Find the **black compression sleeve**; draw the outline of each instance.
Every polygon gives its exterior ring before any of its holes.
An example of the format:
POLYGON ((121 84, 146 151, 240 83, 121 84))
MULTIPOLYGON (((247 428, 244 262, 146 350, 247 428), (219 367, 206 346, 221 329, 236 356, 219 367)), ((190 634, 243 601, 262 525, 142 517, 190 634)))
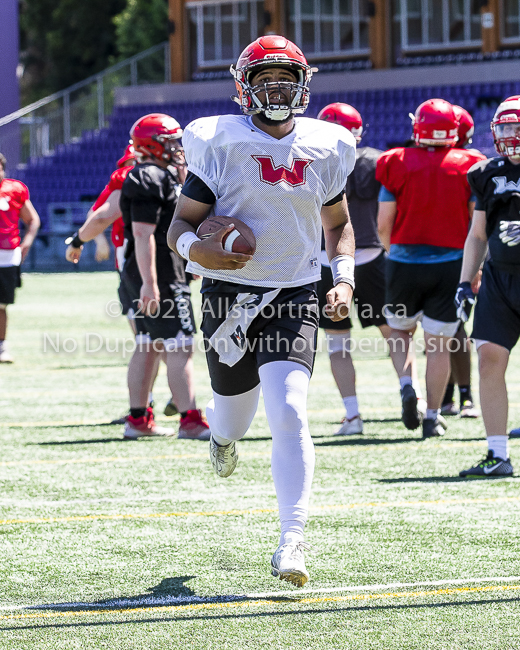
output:
POLYGON ((329 201, 323 204, 325 206, 331 206, 339 202, 343 199, 343 195, 345 194, 345 190, 342 190, 339 194, 329 201))
POLYGON ((211 205, 216 202, 216 197, 207 185, 197 176, 189 171, 186 180, 182 188, 181 193, 189 198, 199 202, 211 205))

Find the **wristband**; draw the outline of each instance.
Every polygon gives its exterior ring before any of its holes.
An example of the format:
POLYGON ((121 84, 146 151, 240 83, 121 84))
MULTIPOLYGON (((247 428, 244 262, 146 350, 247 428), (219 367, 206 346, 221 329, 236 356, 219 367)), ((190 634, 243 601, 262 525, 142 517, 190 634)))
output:
POLYGON ((176 244, 176 248, 179 255, 188 261, 189 261, 189 251, 194 242, 202 241, 194 232, 188 231, 181 234, 178 238, 176 244))
POLYGON ((83 246, 85 242, 81 240, 79 236, 77 230, 73 235, 65 240, 65 245, 70 245, 74 248, 78 249, 82 246, 83 246))
POLYGON ((347 255, 338 255, 330 261, 330 266, 333 278, 333 283, 335 287, 339 282, 344 282, 348 284, 354 289, 355 287, 354 274, 355 262, 354 257, 347 255))

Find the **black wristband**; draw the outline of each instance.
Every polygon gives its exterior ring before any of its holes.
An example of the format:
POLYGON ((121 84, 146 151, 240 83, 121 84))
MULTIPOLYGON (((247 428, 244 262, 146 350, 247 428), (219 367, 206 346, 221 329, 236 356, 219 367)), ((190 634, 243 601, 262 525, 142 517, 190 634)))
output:
POLYGON ((81 246, 83 246, 85 242, 83 242, 79 236, 77 231, 71 236, 73 237, 68 238, 65 243, 77 249, 81 248, 81 246))

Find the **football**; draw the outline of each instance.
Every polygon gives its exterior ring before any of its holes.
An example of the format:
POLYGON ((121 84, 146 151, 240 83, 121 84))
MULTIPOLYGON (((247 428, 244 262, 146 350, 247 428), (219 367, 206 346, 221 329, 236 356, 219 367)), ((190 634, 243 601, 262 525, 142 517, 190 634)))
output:
POLYGON ((250 255, 254 254, 256 247, 256 240, 251 228, 242 221, 236 217, 218 216, 212 216, 203 221, 197 230, 197 234, 201 239, 205 239, 224 227, 234 224, 234 230, 227 234, 222 241, 224 249, 229 252, 236 252, 250 255))

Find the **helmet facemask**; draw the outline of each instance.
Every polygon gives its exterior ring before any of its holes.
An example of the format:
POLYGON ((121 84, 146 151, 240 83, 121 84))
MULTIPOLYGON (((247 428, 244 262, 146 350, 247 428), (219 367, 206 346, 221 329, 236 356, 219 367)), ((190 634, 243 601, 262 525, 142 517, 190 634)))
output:
POLYGON ((499 155, 509 158, 516 162, 520 162, 520 122, 514 121, 505 122, 494 124, 492 122, 492 131, 494 139, 495 147, 499 155))
POLYGON ((289 64, 277 61, 272 63, 269 67, 286 68, 296 75, 297 81, 272 81, 262 82, 253 86, 250 81, 256 74, 267 67, 264 61, 259 65, 236 69, 232 65, 230 70, 235 79, 239 97, 233 96, 233 100, 240 104, 244 113, 249 115, 262 114, 269 120, 280 122, 287 120, 291 114, 299 114, 304 113, 308 106, 310 94, 308 85, 312 76, 312 71, 310 67, 305 68, 301 65, 289 64), (260 99, 262 95, 266 96, 264 100, 260 99))

